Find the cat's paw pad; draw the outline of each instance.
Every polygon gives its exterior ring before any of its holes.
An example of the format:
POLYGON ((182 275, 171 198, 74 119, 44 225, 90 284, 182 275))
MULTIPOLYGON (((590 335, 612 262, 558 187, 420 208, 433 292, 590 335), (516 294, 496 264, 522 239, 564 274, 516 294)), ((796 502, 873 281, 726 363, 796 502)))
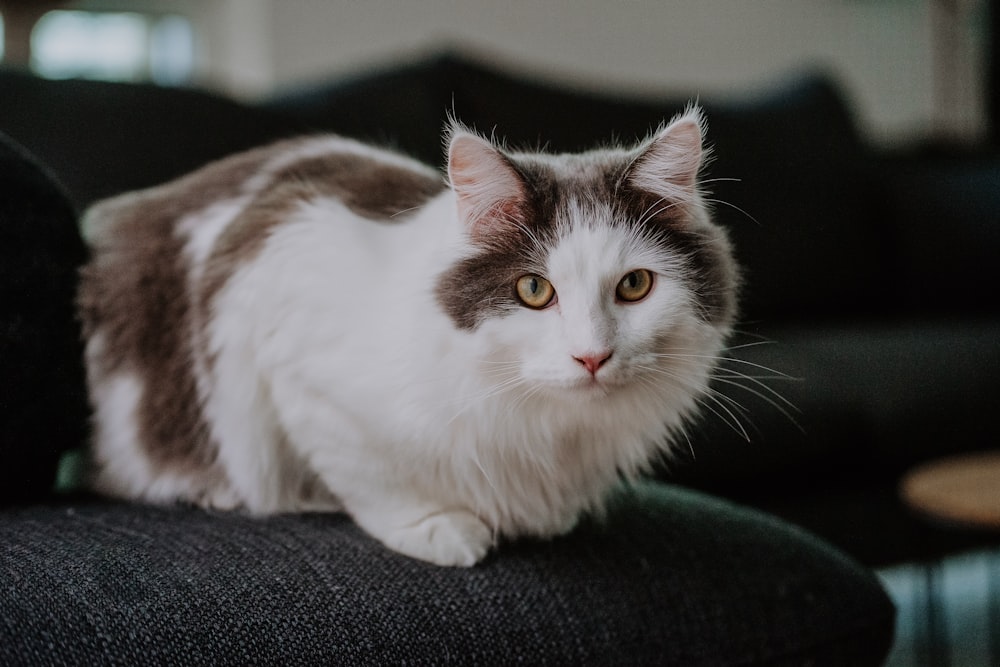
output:
POLYGON ((392 531, 385 541, 389 547, 406 555, 442 566, 472 566, 484 557, 494 543, 491 529, 477 517, 469 512, 457 510, 437 513, 429 516, 414 524, 392 531))

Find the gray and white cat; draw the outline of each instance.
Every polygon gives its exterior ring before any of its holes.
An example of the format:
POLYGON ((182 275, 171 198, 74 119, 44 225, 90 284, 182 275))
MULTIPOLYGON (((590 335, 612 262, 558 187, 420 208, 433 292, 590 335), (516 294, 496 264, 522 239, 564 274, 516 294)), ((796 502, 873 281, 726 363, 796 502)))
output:
POLYGON ((441 565, 471 565, 482 559, 499 536, 554 536, 570 529, 583 511, 599 511, 604 494, 622 478, 634 478, 679 433, 702 397, 734 318, 736 270, 724 232, 711 221, 696 181, 703 157, 701 112, 693 107, 636 146, 565 155, 509 151, 455 124, 448 133, 448 178, 409 158, 334 136, 288 141, 222 160, 169 184, 98 203, 84 218, 93 256, 83 272, 79 296, 94 417, 93 486, 103 494, 154 502, 187 501, 214 508, 240 508, 256 514, 310 510, 342 510, 391 549, 441 565))

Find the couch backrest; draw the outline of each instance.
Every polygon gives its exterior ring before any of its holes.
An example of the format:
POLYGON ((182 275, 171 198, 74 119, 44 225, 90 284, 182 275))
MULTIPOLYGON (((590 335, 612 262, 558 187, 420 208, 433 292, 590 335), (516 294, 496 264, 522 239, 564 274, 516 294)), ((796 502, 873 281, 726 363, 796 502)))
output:
MULTIPOLYGON (((829 78, 807 75, 765 95, 741 102, 704 100, 714 158, 706 172, 709 182, 717 218, 730 229, 747 279, 742 301, 745 320, 862 315, 882 308, 883 254, 888 251, 888 239, 872 179, 866 151, 857 136, 845 101, 829 78)), ((304 125, 391 144, 425 160, 439 164, 444 156, 439 133, 451 111, 462 121, 487 133, 494 132, 514 146, 544 146, 555 152, 582 150, 617 138, 626 142, 642 136, 684 108, 691 98, 654 99, 594 93, 506 72, 461 57, 447 54, 416 63, 370 72, 353 79, 306 87, 277 96, 266 106, 296 116, 304 125)))
POLYGON ((151 85, 80 80, 46 80, 20 71, 0 68, 0 131, 14 138, 44 162, 59 176, 78 209, 106 196, 161 183, 199 167, 209 161, 301 130, 293 122, 274 111, 250 107, 208 92, 151 85))
MULTIPOLYGON (((443 156, 440 134, 450 111, 465 123, 506 138, 514 146, 544 146, 553 151, 579 151, 612 140, 633 141, 682 109, 690 98, 654 99, 594 93, 496 69, 466 58, 445 55, 281 94, 255 107, 202 91, 90 81, 48 81, 15 71, 0 71, 0 128, 36 154, 61 177, 78 208, 109 195, 166 181, 216 158, 281 137, 303 132, 332 131, 393 146, 429 162, 441 164, 443 156)), ((714 157, 706 172, 717 219, 730 229, 746 279, 742 302, 743 321, 838 317, 876 312, 885 306, 891 239, 876 195, 866 150, 858 140, 846 104, 829 79, 809 75, 765 95, 744 101, 704 100, 714 157)))

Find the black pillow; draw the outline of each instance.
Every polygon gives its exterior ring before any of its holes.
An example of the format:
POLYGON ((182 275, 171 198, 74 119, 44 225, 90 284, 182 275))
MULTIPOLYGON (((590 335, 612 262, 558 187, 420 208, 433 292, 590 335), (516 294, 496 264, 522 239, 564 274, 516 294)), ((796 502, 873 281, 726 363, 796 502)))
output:
POLYGON ((88 412, 85 387, 80 333, 73 307, 77 270, 85 259, 85 247, 77 228, 75 214, 61 186, 21 147, 0 134, 0 503, 40 497, 52 490, 60 455, 84 441, 88 412))

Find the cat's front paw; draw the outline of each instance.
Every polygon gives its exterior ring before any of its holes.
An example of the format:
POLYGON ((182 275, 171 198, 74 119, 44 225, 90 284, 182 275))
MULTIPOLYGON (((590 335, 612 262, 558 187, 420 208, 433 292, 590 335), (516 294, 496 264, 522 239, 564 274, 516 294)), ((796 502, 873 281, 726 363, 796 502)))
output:
POLYGON ((408 556, 443 566, 472 566, 485 556, 493 544, 493 533, 485 523, 470 512, 461 510, 449 510, 430 515, 413 524, 390 531, 383 540, 387 546, 408 556))

